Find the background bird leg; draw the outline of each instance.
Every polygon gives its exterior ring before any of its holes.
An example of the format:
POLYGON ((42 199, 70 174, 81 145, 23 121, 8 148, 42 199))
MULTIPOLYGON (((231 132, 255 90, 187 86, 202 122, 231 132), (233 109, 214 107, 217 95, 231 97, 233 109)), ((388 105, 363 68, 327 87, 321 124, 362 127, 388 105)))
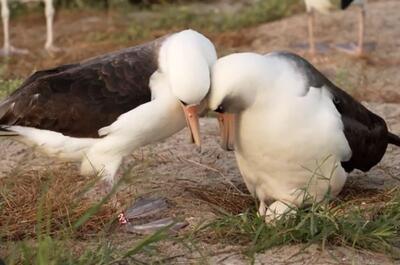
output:
POLYGON ((369 51, 370 50, 374 49, 375 45, 370 43, 365 47, 366 46, 364 42, 365 34, 365 20, 366 12, 365 5, 362 5, 358 6, 359 11, 358 12, 358 38, 357 43, 351 42, 353 43, 341 44, 337 45, 336 48, 340 51, 348 53, 357 56, 361 56, 364 54, 366 47, 369 51))
POLYGON ((309 51, 311 55, 315 55, 316 53, 315 47, 314 30, 314 22, 315 18, 314 16, 314 12, 315 11, 311 10, 309 11, 308 12, 308 35, 309 41, 309 51))
POLYGON ((4 39, 3 48, 0 52, 1 55, 7 56, 14 53, 15 54, 27 54, 28 50, 23 49, 19 49, 12 46, 10 42, 9 22, 10 12, 7 0, 1 0, 0 5, 1 3, 1 13, 3 25, 3 29, 4 39))
POLYGON ((56 52, 60 50, 60 49, 54 46, 53 41, 54 43, 53 26, 55 10, 53 4, 53 0, 44 0, 45 4, 45 8, 46 24, 47 31, 46 38, 45 49, 50 52, 56 52))
POLYGON ((356 51, 356 54, 359 56, 363 54, 364 41, 365 31, 365 14, 366 12, 365 7, 364 5, 359 7, 359 24, 358 43, 358 47, 356 51))

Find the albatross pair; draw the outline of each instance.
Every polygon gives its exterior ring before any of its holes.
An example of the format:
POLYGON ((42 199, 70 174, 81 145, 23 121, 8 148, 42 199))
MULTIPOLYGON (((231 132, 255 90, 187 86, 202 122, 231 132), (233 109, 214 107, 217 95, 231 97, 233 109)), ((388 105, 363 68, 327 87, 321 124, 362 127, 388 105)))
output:
POLYGON ((383 119, 372 113, 328 80, 304 59, 289 53, 272 53, 264 56, 252 53, 235 54, 216 60, 216 52, 211 42, 199 33, 187 29, 147 44, 88 60, 78 64, 67 65, 36 73, 26 80, 21 87, 0 104, 0 123, 5 135, 13 135, 39 146, 49 153, 64 157, 83 160, 81 173, 89 173, 94 169, 101 172, 106 180, 111 182, 123 157, 139 147, 167 137, 182 129, 187 121, 194 141, 200 145, 198 117, 199 106, 207 102, 210 109, 221 113, 221 130, 225 147, 230 150, 234 145, 238 164, 249 191, 260 200, 259 212, 269 220, 303 204, 305 192, 311 200, 321 200, 329 189, 334 195, 341 191, 348 173, 354 169, 368 170, 380 161, 389 143, 400 145, 400 139, 389 132, 383 119), (267 208, 266 203, 272 200, 272 204, 267 208))

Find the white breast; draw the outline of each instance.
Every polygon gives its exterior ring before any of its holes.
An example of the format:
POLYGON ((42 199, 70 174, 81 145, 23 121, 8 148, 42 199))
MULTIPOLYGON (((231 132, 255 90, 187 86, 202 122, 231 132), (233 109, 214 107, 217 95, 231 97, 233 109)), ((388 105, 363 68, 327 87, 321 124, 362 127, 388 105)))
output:
POLYGON ((250 191, 262 200, 272 198, 276 200, 287 201, 297 204, 302 203, 296 201, 300 190, 307 188, 310 193, 317 198, 324 196, 329 186, 329 181, 321 179, 319 175, 331 178, 332 191, 337 194, 341 189, 346 179, 346 175, 339 162, 349 158, 351 151, 343 132, 343 127, 340 116, 332 102, 330 93, 326 89, 316 88, 311 88, 306 96, 290 95, 280 96, 278 92, 275 99, 267 101, 260 101, 239 116, 236 129, 236 155, 241 172, 250 191), (312 172, 318 171, 317 175, 312 172))

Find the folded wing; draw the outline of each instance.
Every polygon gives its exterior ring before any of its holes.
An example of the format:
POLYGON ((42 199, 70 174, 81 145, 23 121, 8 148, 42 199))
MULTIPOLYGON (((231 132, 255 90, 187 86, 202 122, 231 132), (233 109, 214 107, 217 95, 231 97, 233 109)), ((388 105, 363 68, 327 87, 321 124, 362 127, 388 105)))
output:
POLYGON ((151 100, 151 92, 149 86, 149 80, 151 76, 158 68, 158 51, 162 38, 153 42, 97 57, 80 63, 60 66, 52 69, 36 72, 23 83, 19 88, 0 104, 0 127, 6 130, 8 126, 23 126, 59 132, 65 135, 75 137, 99 137, 98 133, 99 129, 112 123, 122 114, 138 106, 151 100))

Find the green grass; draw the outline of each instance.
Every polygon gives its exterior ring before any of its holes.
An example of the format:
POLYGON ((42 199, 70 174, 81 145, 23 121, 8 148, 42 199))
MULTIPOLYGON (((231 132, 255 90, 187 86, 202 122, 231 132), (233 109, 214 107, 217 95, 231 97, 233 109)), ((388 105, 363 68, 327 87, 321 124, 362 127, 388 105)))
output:
POLYGON ((205 31, 214 32, 219 32, 228 30, 232 30, 278 19, 289 15, 293 12, 294 7, 298 6, 298 1, 294 0, 259 0, 252 4, 248 4, 236 12, 232 13, 228 13, 218 9, 214 9, 210 12, 209 10, 205 11, 197 10, 192 6, 186 5, 162 5, 154 6, 152 11, 161 15, 156 19, 151 19, 150 23, 145 23, 152 30, 159 29, 182 28, 193 28, 205 31))
MULTIPOLYGON (((295 215, 288 215, 272 224, 265 224, 264 219, 257 216, 255 208, 246 209, 243 213, 236 215, 221 211, 218 218, 176 238, 170 236, 164 228, 151 235, 140 239, 124 235, 114 238, 111 226, 115 218, 114 214, 105 218, 106 223, 101 231, 89 236, 83 234, 81 229, 101 208, 116 190, 99 202, 94 204, 79 217, 72 220, 65 218, 54 218, 54 214, 46 208, 45 200, 55 203, 54 196, 64 196, 53 186, 57 185, 64 188, 68 194, 67 185, 60 181, 60 176, 55 175, 36 182, 31 180, 28 186, 42 183, 39 199, 28 203, 28 207, 36 209, 36 234, 16 241, 7 241, 0 235, 0 251, 7 251, 6 261, 8 265, 21 264, 46 265, 51 264, 90 264, 145 264, 152 263, 163 264, 163 260, 167 260, 171 254, 160 251, 158 246, 170 243, 180 244, 185 248, 198 252, 207 265, 207 250, 199 247, 202 242, 241 246, 244 254, 251 258, 257 253, 273 247, 291 244, 304 244, 304 248, 312 244, 319 244, 324 248, 329 245, 343 245, 358 249, 365 249, 389 254, 396 258, 400 258, 400 252, 398 248, 400 244, 400 189, 395 189, 359 199, 343 200, 337 199, 333 201, 327 199, 299 210, 295 215), (54 222, 63 222, 64 228, 58 228, 61 232, 53 233, 54 222)), ((12 202, 11 197, 16 195, 8 191, 9 185, 0 185, 0 214, 6 203, 12 202)), ((64 176, 65 181, 70 180, 71 185, 82 185, 70 176, 64 176)), ((76 202, 71 200, 68 204, 71 213, 76 202)), ((25 176, 23 182, 29 181, 33 176, 25 176)), ((28 195, 17 193, 22 196, 28 195)))
POLYGON ((337 86, 342 88, 346 90, 346 92, 350 93, 352 95, 356 95, 358 85, 354 84, 354 80, 351 79, 350 72, 352 72, 345 68, 339 68, 336 73, 335 77, 334 78, 335 84, 337 84, 337 86))
POLYGON ((155 4, 145 11, 134 8, 119 9, 119 15, 123 14, 130 22, 128 28, 122 32, 115 32, 110 34, 109 32, 97 32, 88 35, 88 40, 93 42, 104 41, 110 39, 123 43, 129 41, 148 38, 152 32, 163 30, 174 31, 190 28, 203 32, 216 33, 248 27, 262 23, 279 19, 290 15, 299 10, 300 3, 295 0, 260 0, 250 4, 245 5, 235 12, 228 12, 216 6, 215 8, 206 8, 193 4, 155 4))
POLYGON ((18 78, 10 79, 5 79, 4 77, 5 73, 9 70, 8 68, 8 64, 9 58, 5 58, 3 62, 0 63, 0 100, 2 99, 11 93, 15 90, 22 84, 23 80, 18 78))
POLYGON ((365 249, 389 254, 396 258, 400 258, 400 252, 398 247, 400 243, 400 190, 396 189, 389 192, 391 199, 381 205, 377 204, 373 205, 360 205, 360 201, 356 202, 342 202, 338 200, 332 203, 328 199, 299 210, 295 215, 288 215, 272 224, 265 224, 264 220, 257 215, 255 209, 251 209, 244 213, 237 215, 225 214, 201 228, 195 233, 200 240, 206 234, 216 241, 223 241, 230 244, 244 246, 244 253, 251 258, 257 253, 273 247, 281 245, 302 243, 306 246, 313 244, 320 244, 324 249, 328 244, 349 246, 358 249, 365 249))
MULTIPOLYGON (((114 213, 105 217, 104 224, 95 224, 102 228, 98 233, 86 235, 82 227, 102 209, 108 202, 122 182, 129 181, 125 175, 121 180, 106 197, 95 203, 79 217, 72 220, 70 215, 63 218, 55 218, 54 211, 50 210, 48 202, 57 204, 58 211, 63 211, 64 206, 54 200, 54 186, 73 185, 79 186, 78 195, 91 188, 96 183, 92 181, 82 187, 73 180, 69 183, 59 183, 60 176, 48 176, 40 180, 40 193, 39 198, 21 208, 32 208, 36 210, 36 224, 34 228, 36 233, 32 236, 28 235, 20 240, 7 240, 6 221, 1 225, 0 236, 0 251, 7 253, 4 258, 7 265, 21 264, 38 265, 61 264, 70 265, 142 264, 149 260, 160 260, 164 257, 159 254, 157 247, 159 243, 170 239, 171 237, 167 231, 169 227, 163 228, 148 236, 137 236, 133 237, 123 233, 118 236, 113 236, 116 218, 114 213), (127 238, 132 242, 126 242, 127 238)), ((24 194, 19 194, 15 189, 11 191, 7 181, 0 186, 0 213, 4 214, 3 210, 8 208, 6 204, 15 204, 11 196, 28 196, 24 194)), ((76 202, 71 200, 68 204, 68 212, 73 213, 76 202)), ((22 216, 22 220, 32 218, 28 216, 22 216)), ((36 181, 31 185, 37 185, 36 181)), ((68 176, 63 177, 68 180, 68 176)))
POLYGON ((76 245, 76 241, 63 240, 59 240, 53 237, 44 235, 39 237, 34 243, 27 241, 20 242, 11 247, 11 254, 5 259, 7 264, 12 265, 16 264, 37 265, 62 264, 65 265, 97 265, 120 264, 120 262, 125 262, 122 264, 143 264, 142 257, 157 257, 157 251, 155 247, 159 242, 165 240, 169 237, 164 228, 142 239, 135 243, 130 247, 124 250, 120 250, 113 241, 106 237, 102 238, 100 237, 93 243, 86 242, 85 244, 80 243, 82 249, 77 255, 76 245), (140 254, 140 258, 136 257, 140 254))
POLYGON ((20 79, 10 79, 8 80, 0 79, 0 99, 4 98, 16 89, 22 84, 22 80, 20 79))

